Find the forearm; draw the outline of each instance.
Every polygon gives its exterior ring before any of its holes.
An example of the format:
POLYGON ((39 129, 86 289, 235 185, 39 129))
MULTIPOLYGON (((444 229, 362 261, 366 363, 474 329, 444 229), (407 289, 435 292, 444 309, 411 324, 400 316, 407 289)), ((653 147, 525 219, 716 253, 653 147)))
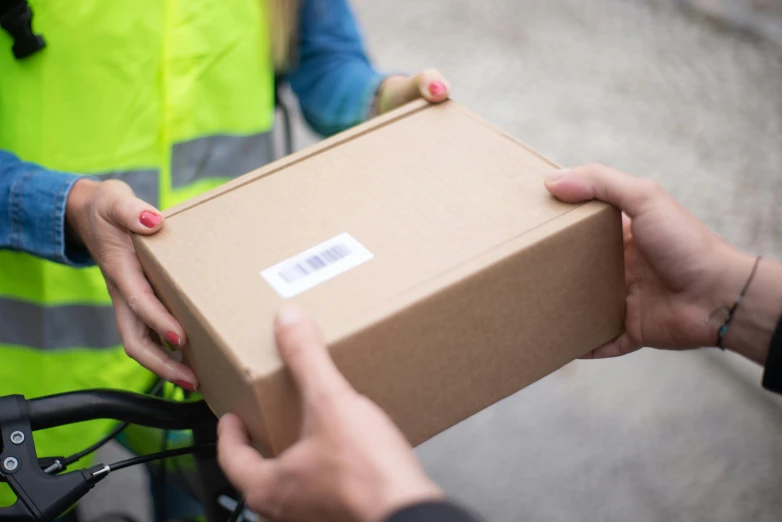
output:
MULTIPOLYGON (((762 259, 753 278, 724 335, 724 346, 762 365, 765 364, 772 335, 782 314, 782 264, 771 259, 762 259)), ((730 255, 725 264, 724 283, 717 293, 714 301, 727 308, 732 306, 750 275, 756 258, 744 253, 735 252, 730 255)))

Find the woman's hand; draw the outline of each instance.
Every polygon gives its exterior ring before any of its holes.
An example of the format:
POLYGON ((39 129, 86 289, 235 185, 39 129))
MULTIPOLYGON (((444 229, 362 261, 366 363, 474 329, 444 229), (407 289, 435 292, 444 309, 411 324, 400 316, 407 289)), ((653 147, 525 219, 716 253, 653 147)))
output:
POLYGON ((281 355, 299 389, 304 417, 300 440, 275 459, 265 459, 251 446, 241 421, 234 415, 225 415, 219 423, 218 460, 226 475, 245 496, 247 505, 257 513, 277 521, 306 521, 310 520, 380 522, 401 508, 424 501, 442 499, 443 493, 425 474, 407 441, 381 409, 352 388, 332 362, 320 331, 313 321, 294 308, 286 308, 278 315, 275 327, 277 344, 281 355))
POLYGON ((121 181, 113 180, 98 182, 88 179, 83 179, 74 184, 67 202, 66 221, 73 234, 88 250, 104 276, 114 307, 119 330, 127 354, 148 369, 163 378, 194 392, 198 384, 194 371, 172 358, 162 341, 166 340, 176 347, 183 347, 187 340, 181 326, 156 297, 143 272, 132 243, 130 233, 153 234, 163 227, 163 218, 155 208, 135 197, 131 188, 121 181))
MULTIPOLYGON (((572 202, 599 199, 620 208, 624 214, 625 279, 627 287, 625 333, 615 340, 593 351, 588 357, 608 357, 626 354, 645 346, 674 349, 715 346, 718 329, 726 318, 726 310, 735 302, 751 273, 755 258, 734 248, 709 230, 653 181, 633 177, 599 164, 552 173, 545 182, 547 189, 561 201, 572 202)), ((725 338, 725 345, 758 362, 764 361, 771 333, 782 308, 782 267, 777 263, 764 260, 725 338)))
POLYGON ((432 103, 438 103, 446 100, 450 95, 450 85, 439 71, 432 69, 427 69, 413 77, 401 76, 390 76, 383 83, 378 92, 376 103, 379 115, 419 98, 423 98, 432 103))

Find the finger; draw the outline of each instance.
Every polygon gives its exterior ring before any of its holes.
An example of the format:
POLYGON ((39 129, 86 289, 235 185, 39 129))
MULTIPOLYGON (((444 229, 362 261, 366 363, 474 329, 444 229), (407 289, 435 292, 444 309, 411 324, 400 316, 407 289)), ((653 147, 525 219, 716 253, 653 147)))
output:
POLYGON ((549 175, 545 181, 546 188, 556 197, 562 201, 574 203, 595 199, 609 203, 619 208, 632 218, 637 216, 650 201, 665 195, 664 191, 654 182, 646 179, 634 177, 617 170, 600 165, 591 165, 558 171, 549 175))
POLYGON ((319 327, 297 307, 286 307, 280 311, 276 318, 275 329, 276 340, 281 356, 291 372, 305 400, 318 400, 339 395, 345 391, 352 389, 346 380, 333 363, 319 327))
POLYGON ((626 214, 622 212, 622 220, 623 236, 625 240, 629 239, 632 235, 632 219, 626 214))
POLYGON ((640 347, 633 343, 627 334, 625 333, 617 338, 593 350, 587 354, 581 357, 581 359, 597 359, 618 357, 624 355, 637 351, 640 347))
POLYGON ((164 218, 156 208, 140 199, 135 197, 131 188, 123 182, 116 180, 110 180, 103 183, 101 190, 106 192, 105 202, 99 203, 98 213, 102 215, 105 219, 116 226, 132 231, 139 234, 147 235, 157 232, 162 228, 164 218))
POLYGON ((148 334, 147 326, 143 324, 131 310, 122 297, 117 294, 116 290, 110 290, 120 333, 127 355, 149 370, 164 379, 190 391, 195 391, 198 386, 198 380, 193 371, 181 362, 174 360, 164 348, 152 341, 148 334))
MULTIPOLYGON (((253 504, 263 503, 263 494, 275 486, 273 478, 274 470, 274 463, 263 458, 249 443, 249 437, 243 424, 239 418, 232 414, 226 414, 220 420, 218 427, 217 458, 220 466, 228 479, 241 491, 246 495, 253 493, 253 504)), ((262 510, 261 506, 253 505, 253 509, 262 510)))
POLYGON ((181 348, 186 344, 187 340, 183 328, 158 299, 144 274, 143 269, 131 245, 128 245, 126 250, 119 253, 110 259, 103 260, 102 269, 107 281, 117 288, 122 297, 132 312, 136 315, 149 327, 176 347, 181 348))
POLYGON ((425 99, 431 102, 441 102, 447 99, 450 95, 450 87, 449 83, 439 71, 432 69, 428 69, 418 74, 415 78, 420 95, 425 99))

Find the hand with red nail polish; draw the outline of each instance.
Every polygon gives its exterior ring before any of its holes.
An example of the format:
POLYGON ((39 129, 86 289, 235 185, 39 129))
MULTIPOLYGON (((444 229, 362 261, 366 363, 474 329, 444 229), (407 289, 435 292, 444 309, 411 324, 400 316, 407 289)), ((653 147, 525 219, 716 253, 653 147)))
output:
POLYGON ((434 98, 440 97, 442 94, 446 93, 448 89, 444 83, 440 81, 434 81, 428 85, 428 90, 430 95, 434 98))
POLYGON ((162 216, 153 212, 145 210, 141 212, 139 216, 139 220, 141 224, 150 229, 156 228, 162 221, 162 216))
POLYGON ((103 274, 111 297, 124 347, 129 356, 154 373, 189 390, 193 390, 199 385, 193 370, 171 357, 170 350, 160 341, 165 339, 177 349, 187 342, 181 326, 156 297, 143 272, 131 240, 131 233, 149 235, 157 232, 162 228, 164 219, 158 210, 136 197, 130 187, 123 182, 115 180, 99 182, 83 178, 73 186, 66 204, 66 222, 71 240, 84 245, 103 274))
POLYGON ((391 76, 386 79, 378 91, 378 98, 375 103, 379 114, 387 112, 416 99, 423 98, 433 103, 438 103, 446 100, 450 95, 449 83, 439 71, 432 69, 427 69, 413 77, 399 76, 391 76))

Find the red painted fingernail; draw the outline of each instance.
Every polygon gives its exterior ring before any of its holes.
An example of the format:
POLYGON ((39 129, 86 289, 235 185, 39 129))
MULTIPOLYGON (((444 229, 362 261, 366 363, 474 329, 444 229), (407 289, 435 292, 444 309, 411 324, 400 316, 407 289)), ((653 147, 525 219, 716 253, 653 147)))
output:
POLYGON ((174 345, 178 347, 181 347, 181 338, 176 334, 172 332, 168 332, 165 336, 168 341, 174 345))
POLYGON ((174 380, 173 383, 178 386, 186 390, 191 392, 195 392, 196 390, 196 386, 191 383, 188 382, 183 380, 174 380))
POLYGON ((436 97, 441 95, 447 91, 445 84, 439 81, 434 81, 429 86, 429 91, 431 95, 436 97))
POLYGON ((159 224, 160 224, 163 218, 161 216, 149 211, 144 210, 140 215, 139 220, 141 224, 148 228, 153 228, 159 224))

